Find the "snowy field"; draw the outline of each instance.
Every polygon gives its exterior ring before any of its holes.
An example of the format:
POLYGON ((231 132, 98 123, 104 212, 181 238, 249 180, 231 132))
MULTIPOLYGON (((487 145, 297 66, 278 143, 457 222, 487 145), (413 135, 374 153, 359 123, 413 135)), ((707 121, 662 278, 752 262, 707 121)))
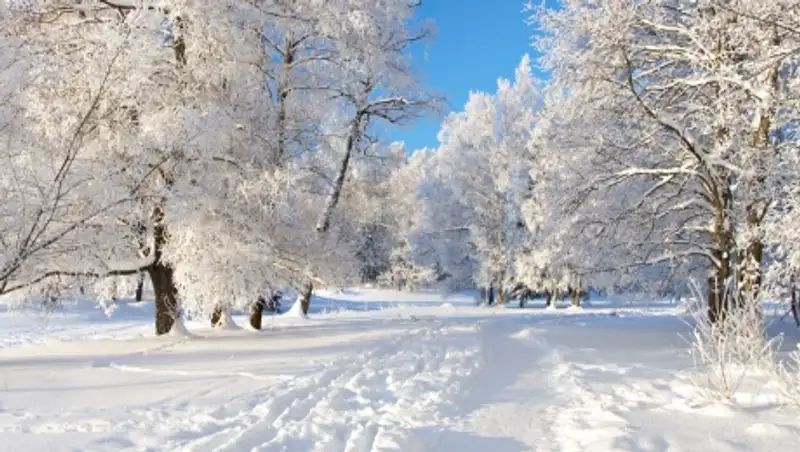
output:
MULTIPOLYGON (((670 305, 640 307, 602 306, 582 311, 475 307, 471 296, 445 298, 431 293, 404 294, 364 289, 325 294, 314 299, 311 319, 283 316, 265 317, 265 330, 211 330, 205 321, 188 321, 191 337, 153 337, 150 304, 120 305, 109 318, 102 309, 87 305, 69 306, 50 316, 0 311, 0 451, 51 451, 403 451, 516 452, 523 451, 665 451, 792 450, 800 436, 800 411, 777 405, 768 384, 758 386, 747 402, 736 406, 704 404, 689 381, 692 360, 680 335, 690 333, 678 307, 670 305)), ((783 349, 793 348, 798 336, 788 321, 772 326, 786 331, 783 349)))

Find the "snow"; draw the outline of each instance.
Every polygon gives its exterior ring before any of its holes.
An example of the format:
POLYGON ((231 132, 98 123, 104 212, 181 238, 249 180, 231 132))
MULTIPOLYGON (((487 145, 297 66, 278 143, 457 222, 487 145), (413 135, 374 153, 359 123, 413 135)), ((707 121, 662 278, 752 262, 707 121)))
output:
POLYGON ((289 310, 285 315, 290 317, 301 318, 307 318, 307 315, 303 311, 299 295, 295 302, 294 302, 289 310))
MULTIPOLYGON (((169 332, 170 335, 176 337, 182 337, 184 338, 193 337, 193 335, 187 328, 182 318, 178 317, 175 321, 172 327, 169 332)), ((223 328, 229 328, 233 323, 226 323, 227 318, 223 316, 222 324, 218 327, 223 328)))
MULTIPOLYGON (((691 361, 684 338, 689 328, 678 305, 588 307, 578 311, 479 307, 469 293, 446 298, 433 292, 402 293, 372 289, 323 292, 312 300, 310 317, 265 316, 265 330, 211 328, 207 319, 186 319, 180 334, 153 337, 151 304, 120 304, 108 318, 95 306, 79 303, 48 316, 0 311, 0 430, 6 450, 141 451, 463 451, 704 450, 788 450, 800 431, 796 426, 800 410, 780 404, 769 384, 755 386, 735 404, 710 405, 701 400, 689 377, 691 361)), ((797 337, 787 327, 784 348, 794 350, 797 337)), ((244 315, 233 315, 236 324, 247 324, 244 315)))

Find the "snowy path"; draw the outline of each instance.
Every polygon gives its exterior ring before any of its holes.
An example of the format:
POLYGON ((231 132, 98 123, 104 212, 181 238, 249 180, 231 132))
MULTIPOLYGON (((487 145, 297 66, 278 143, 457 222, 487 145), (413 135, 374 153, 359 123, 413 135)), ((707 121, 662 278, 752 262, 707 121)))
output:
POLYGON ((577 313, 474 308, 463 304, 315 315, 313 319, 270 318, 265 331, 211 331, 199 322, 189 326, 199 337, 149 337, 149 316, 136 315, 104 322, 91 317, 82 322, 78 313, 55 325, 58 335, 44 340, 36 323, 0 315, 0 369, 0 451, 213 451, 362 452, 374 451, 433 452, 777 450, 788 450, 800 433, 797 410, 777 409, 766 404, 744 408, 697 407, 683 372, 690 363, 685 344, 676 334, 686 328, 669 310, 617 310, 600 309, 577 313))
POLYGON ((472 400, 462 406, 470 412, 442 433, 434 450, 485 451, 672 451, 713 450, 717 451, 774 450, 794 444, 800 432, 797 410, 775 410, 768 406, 753 409, 694 406, 697 400, 684 372, 688 363, 685 343, 674 333, 684 327, 677 318, 623 318, 589 316, 555 319, 536 316, 528 320, 537 326, 524 326, 517 318, 496 321, 484 328, 484 351, 489 365, 475 383, 484 393, 472 395, 472 400))
POLYGON ((0 392, 0 434, 9 450, 52 450, 70 444, 71 450, 280 451, 320 451, 423 450, 425 440, 415 436, 414 429, 441 424, 450 399, 461 391, 461 385, 475 370, 479 361, 476 325, 445 324, 430 319, 359 322, 331 327, 311 326, 277 334, 273 341, 255 331, 217 332, 209 340, 180 338, 119 341, 67 342, 55 345, 3 349, 3 368, 0 392), (30 402, 37 397, 54 397, 32 411, 30 402))

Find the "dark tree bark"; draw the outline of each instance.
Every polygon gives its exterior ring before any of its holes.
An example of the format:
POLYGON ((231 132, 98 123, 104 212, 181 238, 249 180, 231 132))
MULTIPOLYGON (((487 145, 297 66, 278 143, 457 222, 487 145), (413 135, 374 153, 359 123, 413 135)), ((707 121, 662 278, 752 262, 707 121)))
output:
POLYGON ((137 302, 141 302, 143 298, 144 275, 145 274, 141 273, 140 272, 139 276, 135 293, 135 299, 137 302))
POLYGON ((733 238, 728 226, 731 220, 727 217, 733 198, 728 184, 718 182, 714 200, 714 228, 711 237, 714 247, 712 251, 712 258, 713 271, 708 280, 707 297, 709 322, 715 323, 724 321, 726 314, 733 304, 736 304, 736 300, 731 300, 729 284, 732 275, 731 260, 733 249, 733 238))
POLYGON ((279 80, 278 93, 278 145, 276 151, 274 165, 281 165, 287 149, 287 104, 288 98, 291 92, 291 88, 288 85, 295 59, 295 54, 298 48, 298 42, 288 40, 283 53, 283 73, 279 80))
POLYGON ((350 131, 347 138, 344 157, 343 156, 333 183, 332 190, 329 195, 321 217, 320 218, 316 227, 317 232, 323 233, 327 231, 330 226, 332 214, 338 203, 344 184, 346 177, 350 159, 359 137, 361 125, 364 115, 364 111, 358 111, 351 124, 350 131))
POLYGON ((266 301, 263 297, 259 297, 259 299, 250 306, 250 311, 249 322, 251 327, 257 330, 261 330, 262 326, 262 319, 264 307, 266 301))
POLYGON ((301 304, 302 311, 304 315, 307 315, 309 311, 311 298, 313 291, 313 285, 310 281, 306 283, 301 293, 298 300, 301 304))
POLYGON ((728 239, 726 238, 727 234, 719 234, 716 241, 718 245, 712 252, 714 259, 719 263, 714 267, 712 276, 709 277, 707 290, 708 314, 709 322, 714 323, 724 321, 727 313, 733 306, 737 300, 732 300, 729 284, 732 273, 730 261, 728 254, 730 248, 728 239))
POLYGON ((490 284, 487 289, 487 305, 490 306, 494 304, 495 298, 494 288, 493 284, 490 284))
POLYGON ((582 286, 582 282, 579 280, 576 288, 573 288, 572 297, 572 306, 575 307, 580 307, 581 305, 582 286))
POLYGON ((545 292, 546 296, 546 307, 550 307, 553 306, 553 294, 551 291, 547 291, 545 292))
POLYGON ((504 286, 502 282, 501 281, 498 285, 497 296, 497 300, 498 306, 504 306, 505 298, 504 290, 504 286))
MULTIPOLYGON (((761 232, 763 219, 768 210, 770 202, 767 195, 766 176, 768 170, 766 160, 766 156, 777 151, 771 137, 776 113, 774 106, 763 105, 755 111, 756 127, 753 136, 753 146, 759 150, 750 164, 756 173, 756 177, 747 181, 746 195, 749 199, 746 209, 747 214, 746 221, 748 229, 755 232, 761 232)), ((740 308, 746 303, 754 303, 754 307, 761 313, 761 306, 759 302, 762 279, 762 266, 764 258, 764 244, 759 233, 749 234, 746 247, 739 257, 739 272, 738 303, 740 308)), ((775 62, 769 70, 770 92, 773 96, 778 95, 782 68, 781 62, 775 62)), ((780 47, 782 39, 776 34, 771 43, 774 47, 780 47)))
POLYGON ((151 266, 148 271, 152 282, 155 295, 155 320, 156 334, 161 335, 169 333, 178 315, 177 290, 174 279, 174 272, 172 268, 159 262, 151 266))
POLYGON ((174 278, 174 269, 160 260, 167 240, 167 231, 164 222, 164 214, 162 206, 156 206, 152 212, 154 243, 154 262, 146 269, 151 279, 155 297, 155 317, 156 335, 168 334, 179 314, 178 293, 174 278))
POLYGON ((720 257, 720 265, 715 268, 715 274, 708 278, 708 313, 709 321, 713 323, 724 321, 727 313, 731 307, 730 291, 728 285, 731 274, 729 260, 722 258, 722 252, 717 251, 713 252, 720 257))
MULTIPOLYGON (((736 303, 736 307, 740 308, 744 307, 746 303, 758 303, 762 281, 761 266, 763 261, 764 245, 762 241, 758 238, 754 238, 749 241, 745 250, 740 252, 738 258, 738 287, 736 303)), ((761 228, 761 218, 759 213, 752 206, 748 206, 747 221, 748 227, 757 230, 761 228)))
POLYGON ((221 306, 216 306, 211 316, 211 326, 214 327, 218 326, 222 318, 223 311, 221 306))

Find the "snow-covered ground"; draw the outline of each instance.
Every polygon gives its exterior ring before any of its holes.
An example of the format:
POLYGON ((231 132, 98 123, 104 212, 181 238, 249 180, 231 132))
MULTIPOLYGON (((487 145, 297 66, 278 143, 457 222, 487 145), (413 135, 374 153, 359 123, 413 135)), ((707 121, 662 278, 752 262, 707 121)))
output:
MULTIPOLYGON (((692 362, 681 334, 689 331, 677 306, 617 307, 606 305, 582 311, 475 307, 472 296, 442 297, 434 293, 404 294, 386 291, 355 289, 320 294, 309 320, 285 315, 265 318, 265 330, 210 330, 202 320, 187 322, 193 336, 152 337, 150 304, 121 304, 109 318, 101 309, 79 303, 49 317, 0 311, 0 451, 339 451, 457 451, 461 452, 596 451, 792 450, 800 436, 800 410, 775 406, 768 384, 744 406, 707 405, 701 402, 687 377, 692 362)), ((786 338, 783 348, 792 348, 797 335, 786 338)))

